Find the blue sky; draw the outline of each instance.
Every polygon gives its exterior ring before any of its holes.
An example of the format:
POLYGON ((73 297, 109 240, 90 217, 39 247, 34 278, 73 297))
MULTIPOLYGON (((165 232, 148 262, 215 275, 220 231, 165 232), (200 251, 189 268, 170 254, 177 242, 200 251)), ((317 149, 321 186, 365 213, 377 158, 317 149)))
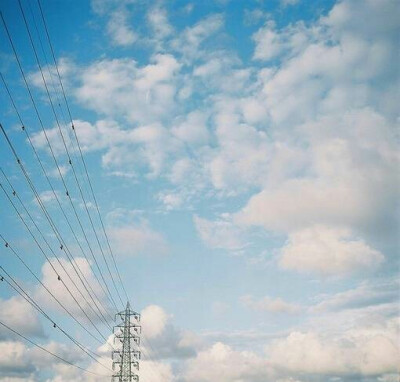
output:
MULTIPOLYGON (((399 3, 393 0, 371 1, 274 0, 256 1, 143 1, 135 0, 41 1, 72 114, 100 209, 132 305, 143 314, 144 333, 151 347, 145 347, 141 379, 148 382, 218 382, 395 381, 398 377, 398 237, 398 159, 396 127, 398 120, 398 35, 399 3)), ((97 257, 102 261, 51 110, 20 11, 14 1, 5 0, 0 5, 70 194, 97 257)), ((110 378, 93 377, 49 359, 0 328, 0 376, 0 381, 106 381, 110 378), (8 356, 13 350, 19 362, 8 356)), ((84 249, 89 252, 65 193, 3 27, 0 34, 0 69, 15 100, 27 130, 84 249)), ((0 119, 53 219, 84 273, 107 304, 95 279, 98 269, 83 258, 28 143, 3 85, 0 94, 0 119)), ((24 334, 91 371, 105 373, 98 364, 90 363, 28 305, 3 283, 0 289, 0 319, 19 328, 24 334)), ((56 75, 36 1, 22 1, 55 106, 96 229, 102 230, 70 131, 65 104, 57 99, 56 75)), ((79 317, 75 304, 54 280, 54 274, 16 215, 5 195, 0 193, 0 231, 54 294, 79 317)), ((100 353, 109 364, 110 345, 97 345, 59 309, 6 247, 0 248, 1 265, 30 291, 36 300, 86 345, 100 353)), ((0 138, 1 166, 55 251, 59 245, 13 157, 5 139, 0 138)), ((102 330, 107 337, 112 334, 103 325, 102 330)), ((6 180, 0 175, 0 182, 7 189, 6 180)))

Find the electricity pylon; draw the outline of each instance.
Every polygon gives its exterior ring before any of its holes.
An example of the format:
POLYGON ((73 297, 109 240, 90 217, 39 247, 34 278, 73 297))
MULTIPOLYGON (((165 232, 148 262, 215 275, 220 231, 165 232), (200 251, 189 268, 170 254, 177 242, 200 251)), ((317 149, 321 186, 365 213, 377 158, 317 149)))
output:
POLYGON ((116 318, 122 321, 120 324, 114 327, 114 343, 122 344, 120 350, 112 351, 113 369, 114 371, 118 365, 119 369, 112 377, 112 382, 139 382, 139 376, 132 371, 134 369, 139 370, 140 351, 139 351, 141 327, 140 326, 140 314, 131 310, 129 302, 128 302, 125 310, 116 314, 116 318))

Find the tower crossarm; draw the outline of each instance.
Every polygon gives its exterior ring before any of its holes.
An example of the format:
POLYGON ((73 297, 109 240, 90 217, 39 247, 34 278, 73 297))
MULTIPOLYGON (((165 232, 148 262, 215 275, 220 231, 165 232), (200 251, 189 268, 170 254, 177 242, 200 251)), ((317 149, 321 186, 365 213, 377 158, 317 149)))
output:
POLYGON ((114 335, 117 330, 119 330, 120 331, 126 327, 128 327, 133 330, 137 333, 140 334, 141 332, 141 326, 136 324, 130 323, 126 324, 128 325, 121 324, 114 326, 114 335))
POLYGON ((138 313, 134 311, 130 310, 126 311, 123 311, 116 314, 116 318, 124 321, 126 317, 127 316, 132 317, 138 322, 140 322, 141 318, 141 315, 138 313))
MULTIPOLYGON (((122 381, 126 382, 125 381, 125 380, 120 379, 120 376, 118 375, 113 375, 112 378, 112 382, 118 382, 122 381)), ((127 379, 126 381, 130 381, 138 382, 139 380, 139 376, 135 374, 133 374, 129 380, 127 379)))
MULTIPOLYGON (((122 358, 122 354, 123 356, 122 350, 112 351, 112 358, 113 362, 119 362, 122 358)), ((141 358, 141 352, 137 350, 131 350, 130 353, 131 357, 135 358, 136 360, 140 360, 141 358)))
POLYGON ((136 335, 130 333, 127 335, 124 333, 116 333, 114 337, 114 343, 118 340, 122 343, 126 340, 131 340, 138 345, 140 345, 140 337, 136 335))
MULTIPOLYGON (((139 369, 139 362, 135 360, 131 361, 130 360, 131 365, 137 369, 138 371, 139 369)), ((121 362, 123 361, 113 361, 113 370, 115 370, 115 367, 123 363, 121 362)))

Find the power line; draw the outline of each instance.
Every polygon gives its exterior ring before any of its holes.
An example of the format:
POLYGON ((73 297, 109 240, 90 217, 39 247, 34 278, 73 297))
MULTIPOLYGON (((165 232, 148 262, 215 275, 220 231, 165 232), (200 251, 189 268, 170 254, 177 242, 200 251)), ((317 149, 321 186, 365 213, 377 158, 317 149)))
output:
POLYGON ((117 288, 113 277, 106 259, 91 217, 76 173, 65 139, 64 135, 62 131, 60 123, 56 112, 54 106, 40 62, 37 52, 30 30, 22 5, 21 0, 18 0, 19 5, 23 18, 24 22, 34 54, 41 75, 46 91, 49 102, 54 115, 55 119, 67 156, 69 165, 70 165, 81 197, 88 217, 97 242, 113 284, 119 298, 120 298, 121 304, 123 304, 121 297, 117 288))
POLYGON ((105 286, 107 290, 106 293, 102 285, 103 292, 107 295, 107 291, 112 303, 118 312, 118 309, 112 296, 99 265, 92 249, 89 242, 85 231, 69 192, 52 147, 47 134, 42 120, 32 93, 28 83, 23 69, 16 50, 10 33, 2 13, 0 10, 0 16, 15 57, 22 75, 26 88, 28 92, 35 111, 42 130, 46 139, 46 141, 51 153, 51 155, 56 166, 61 180, 65 189, 65 192, 68 198, 80 227, 93 259, 99 272, 105 286))
POLYGON ((23 335, 10 327, 1 321, 0 320, 0 325, 1 325, 10 331, 36 347, 58 359, 67 364, 83 371, 90 374, 102 377, 111 377, 108 375, 102 375, 83 368, 75 364, 52 352, 33 341, 23 335))
POLYGON ((0 232, 0 237, 3 241, 6 248, 10 249, 11 251, 18 259, 35 279, 50 295, 65 312, 82 328, 95 340, 99 343, 103 345, 103 341, 100 340, 95 336, 76 318, 58 299, 40 279, 31 269, 29 266, 22 258, 15 249, 11 246, 10 242, 6 240, 4 236, 0 232))
POLYGON ((91 351, 85 347, 58 324, 41 308, 38 304, 20 285, 4 268, 5 267, 0 266, 0 268, 7 276, 12 282, 8 281, 6 277, 0 275, 0 281, 4 281, 16 292, 26 301, 32 306, 48 320, 52 323, 53 328, 57 328, 79 348, 97 363, 112 372, 111 370, 97 359, 102 357, 96 353, 91 351))
POLYGON ((65 139, 64 135, 62 132, 60 123, 55 110, 54 106, 40 62, 37 52, 30 30, 22 5, 21 0, 18 0, 19 5, 23 18, 24 22, 29 38, 42 79, 45 86, 46 91, 48 99, 50 103, 60 135, 62 139, 63 145, 67 155, 68 161, 71 167, 74 177, 76 183, 81 197, 95 237, 107 269, 111 278, 114 287, 116 291, 122 305, 124 304, 115 283, 115 281, 106 259, 100 242, 95 228, 84 196, 71 158, 65 139))
MULTIPOLYGON (((101 333, 97 327, 90 318, 79 302, 72 293, 69 288, 65 283, 58 273, 33 233, 22 217, 18 211, 17 213, 43 255, 49 263, 52 268, 57 275, 58 279, 64 286, 73 299, 85 316, 103 339, 107 342, 107 340, 101 333)), ((37 191, 25 169, 14 148, 8 136, 0 122, 0 127, 6 139, 16 158, 17 162, 20 166, 23 173, 31 189, 35 196, 38 203, 46 217, 49 217, 49 222, 52 221, 37 191)), ((62 263, 56 255, 57 261, 64 271, 68 276, 72 283, 75 284, 62 263)))
MULTIPOLYGON (((88 315, 65 282, 58 272, 38 241, 25 221, 20 213, 16 208, 14 204, 7 194, 6 194, 16 211, 19 217, 43 255, 55 273, 57 277, 58 281, 60 281, 83 313, 95 329, 104 340, 107 341, 100 331, 88 315)), ((54 254, 58 263, 68 277, 71 282, 75 287, 78 291, 78 288, 60 260, 57 255, 54 254)), ((0 183, 0 187, 4 190, 3 186, 0 183)), ((87 304, 88 304, 87 300, 84 298, 87 304)))
MULTIPOLYGON (((145 355, 148 359, 150 363, 151 361, 153 364, 153 366, 157 366, 157 362, 152 358, 149 352, 148 353, 145 347, 141 347, 141 353, 145 355)), ((158 376, 154 370, 149 365, 148 368, 153 375, 154 376, 155 376, 157 380, 158 376)), ((149 342, 145 340, 145 337, 143 333, 141 333, 141 339, 143 343, 146 342, 149 346, 150 344, 149 342)), ((163 379, 165 376, 164 372, 162 369, 158 368, 160 374, 163 379)), ((166 380, 169 378, 165 378, 166 380)))
POLYGON ((36 0, 39 6, 40 12, 50 48, 60 85, 68 112, 71 123, 71 127, 74 133, 75 138, 78 146, 80 155, 93 198, 104 235, 105 236, 110 253, 120 282, 126 297, 128 301, 129 299, 124 284, 120 275, 113 251, 112 251, 109 239, 101 216, 100 211, 87 168, 86 164, 79 141, 75 126, 74 125, 72 116, 68 101, 66 95, 61 76, 59 71, 58 66, 50 36, 47 25, 42 8, 40 0, 36 0))
MULTIPOLYGON (((115 258, 105 228, 100 212, 99 206, 96 199, 87 168, 72 118, 70 110, 61 78, 50 37, 48 32, 46 23, 40 2, 40 0, 37 0, 45 29, 50 46, 58 77, 71 122, 71 125, 80 154, 83 165, 90 188, 93 199, 94 200, 97 212, 107 244, 117 275, 127 299, 129 300, 127 293, 121 278, 115 258)), ((47 86, 36 50, 22 6, 21 1, 19 0, 19 4, 30 39, 42 77, 46 90, 58 127, 68 159, 70 165, 73 171, 74 177, 89 219, 98 244, 101 251, 109 273, 118 296, 122 304, 122 300, 106 259, 91 217, 89 212, 88 207, 76 174, 61 128, 51 97, 50 93, 47 86)), ((21 66, 6 25, 2 13, 1 15, 2 19, 15 54, 27 87, 43 130, 48 144, 62 181, 65 187, 67 195, 73 207, 74 207, 71 197, 69 194, 68 189, 65 183, 53 151, 37 109, 31 92, 27 83, 21 66)), ((37 27, 36 22, 35 27, 38 34, 43 53, 47 63, 47 60, 41 39, 37 27)), ((57 91, 53 79, 51 71, 49 69, 49 64, 47 67, 56 95, 57 91)), ((22 128, 28 136, 21 118, 13 102, 16 111, 21 122, 22 128)), ((82 230, 89 248, 94 258, 93 250, 91 250, 90 245, 86 237, 84 230, 82 230)), ((112 299, 112 295, 102 274, 101 275, 105 285, 112 299)), ((40 206, 43 210, 44 205, 43 203, 34 192, 40 206)), ((66 126, 67 125, 61 104, 59 103, 60 109, 66 126)), ((48 247, 51 248, 45 239, 39 228, 35 225, 48 247)), ((17 160, 18 164, 22 165, 14 149, 12 150, 17 160)), ((82 229, 82 225, 74 208, 73 209, 82 229)), ((9 144, 11 143, 8 139, 2 126, 1 127, 9 144)), ((51 186, 54 194, 56 195, 55 189, 51 186)), ((33 185, 32 181, 28 181, 29 185, 33 185)), ((26 170, 23 170, 24 175, 26 176, 26 170)), ((15 192, 14 188, 10 185, 11 189, 15 192)), ((102 270, 98 267, 100 274, 102 270)), ((57 97, 57 103, 60 100, 57 97)), ((83 180, 83 176, 81 172, 81 177, 83 180)), ((36 154, 36 151, 32 145, 32 146, 36 154)), ((46 217, 48 213, 44 213, 46 217)), ((86 188, 85 191, 89 194, 86 188)), ((33 20, 35 21, 32 13, 33 20)), ((82 280, 81 279, 83 285, 85 286, 82 280)), ((51 222, 50 224, 53 228, 51 222)), ((67 251, 66 254, 68 258, 67 251)), ((113 301, 115 306, 114 299, 113 301)), ((31 142, 30 137, 29 140, 31 142)), ((95 261, 97 265, 96 259, 95 261)))
MULTIPOLYGON (((9 88, 2 73, 0 71, 0 76, 12 104, 20 122, 23 130, 39 164, 44 175, 51 189, 53 195, 63 215, 72 234, 88 264, 90 263, 88 258, 81 245, 65 211, 53 186, 35 147, 27 131, 27 128, 23 121, 9 88)), ((112 321, 115 320, 105 307, 97 295, 92 288, 88 282, 88 287, 95 296, 104 310, 108 314, 112 321)), ((64 243, 64 250, 69 252, 68 246, 64 243)), ((100 281, 95 273, 93 273, 96 279, 101 287, 100 281)))
MULTIPOLYGON (((0 171, 12 190, 12 194, 17 198, 19 202, 39 233, 42 239, 55 257, 57 256, 40 229, 23 202, 19 196, 20 195, 16 192, 9 179, 1 167, 0 166, 0 171)), ((62 250, 64 251, 74 270, 80 280, 86 291, 91 298, 96 307, 98 307, 97 304, 89 292, 82 278, 82 277, 87 281, 87 280, 77 264, 76 263, 74 258, 69 256, 62 245, 62 250)), ((110 328, 111 328, 100 309, 99 308, 100 315, 95 311, 82 292, 72 280, 71 278, 70 278, 79 293, 85 301, 88 307, 90 307, 100 320, 104 320, 103 322, 110 328)), ((23 219, 11 199, 11 198, 1 183, 0 182, 0 187, 15 210, 19 217, 23 219)))
POLYGON ((45 62, 48 74, 52 84, 53 90, 57 97, 56 96, 56 101, 58 105, 65 125, 67 125, 67 119, 66 119, 64 111, 61 105, 62 100, 62 96, 61 96, 59 87, 56 86, 56 80, 53 79, 54 75, 50 67, 49 62, 39 30, 37 21, 36 20, 35 14, 32 7, 31 1, 28 1, 29 10, 31 15, 36 33, 45 62))
MULTIPOLYGON (((97 267, 100 274, 106 286, 106 289, 108 289, 101 271, 93 252, 91 248, 76 210, 63 177, 56 159, 45 129, 32 94, 24 73, 10 34, 2 14, 0 13, 1 17, 5 28, 16 59, 25 83, 27 89, 29 94, 37 116, 41 126, 54 161, 58 170, 58 172, 62 181, 68 198, 73 208, 74 212, 85 238, 97 267)), ((106 296, 107 294, 100 282, 100 284, 106 296)), ((114 302, 112 301, 116 310, 118 310, 114 302)))
MULTIPOLYGON (((67 119, 62 106, 62 98, 60 86, 56 82, 54 78, 56 76, 53 72, 49 63, 41 34, 39 31, 38 24, 36 21, 36 17, 32 7, 31 1, 28 1, 29 10, 40 46, 49 78, 49 81, 51 85, 56 98, 56 102, 59 108, 64 126, 68 126, 67 119)), ((74 139, 70 138, 70 142, 72 143, 72 153, 78 152, 78 150, 74 139)), ((82 168, 83 167, 78 165, 77 167, 79 171, 80 178, 84 179, 82 168)), ((86 193, 89 194, 89 193, 86 187, 86 193)), ((75 166, 77 162, 76 160, 75 166)))

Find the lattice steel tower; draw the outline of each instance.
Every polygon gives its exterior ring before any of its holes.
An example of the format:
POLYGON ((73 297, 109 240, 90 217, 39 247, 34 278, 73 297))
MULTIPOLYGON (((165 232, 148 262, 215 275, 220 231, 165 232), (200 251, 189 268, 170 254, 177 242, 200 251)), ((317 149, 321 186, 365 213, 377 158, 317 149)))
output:
POLYGON ((140 314, 131 310, 129 302, 128 302, 125 310, 116 314, 116 318, 122 321, 120 324, 114 327, 114 343, 122 344, 121 349, 112 352, 113 370, 115 370, 118 365, 119 369, 112 377, 112 382, 126 382, 139 381, 139 376, 133 371, 134 369, 139 370, 140 351, 139 351, 141 327, 140 326, 140 314))

